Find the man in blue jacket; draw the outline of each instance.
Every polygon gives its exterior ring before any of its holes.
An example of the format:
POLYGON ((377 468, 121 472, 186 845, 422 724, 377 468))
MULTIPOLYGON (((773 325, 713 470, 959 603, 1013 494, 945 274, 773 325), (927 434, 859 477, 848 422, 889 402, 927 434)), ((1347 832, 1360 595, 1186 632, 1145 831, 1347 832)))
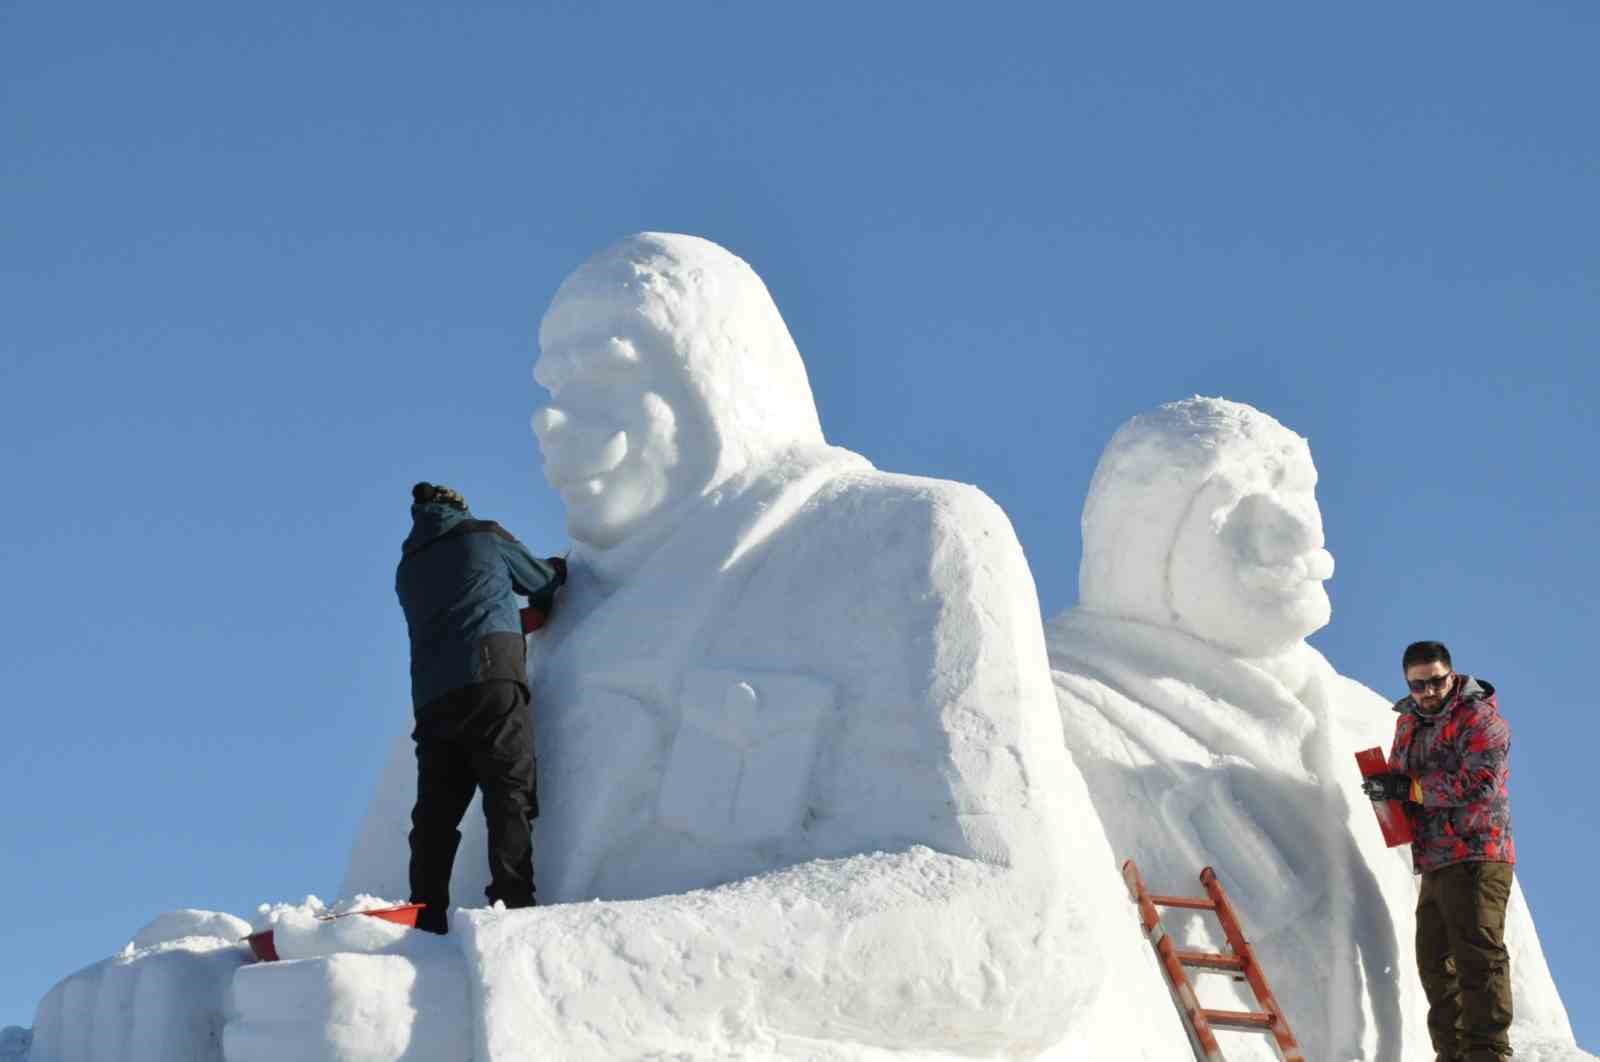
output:
POLYGON ((445 934, 451 870, 461 835, 457 829, 476 789, 482 787, 491 882, 486 891, 489 902, 503 901, 509 909, 534 905, 530 820, 538 814, 524 637, 516 594, 527 596, 533 609, 547 614, 566 575, 563 558, 537 559, 496 522, 473 519, 461 495, 446 487, 421 482, 413 488, 413 530, 404 542, 395 584, 409 630, 418 780, 410 837, 410 902, 424 904, 417 926, 445 934))

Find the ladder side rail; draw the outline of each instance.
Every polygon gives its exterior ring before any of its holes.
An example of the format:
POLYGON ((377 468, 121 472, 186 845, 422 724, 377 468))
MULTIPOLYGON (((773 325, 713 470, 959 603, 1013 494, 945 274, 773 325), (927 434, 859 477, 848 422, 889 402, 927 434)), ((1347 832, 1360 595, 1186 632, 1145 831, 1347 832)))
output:
POLYGON ((1304 1057, 1288 1025, 1283 1011, 1268 985, 1252 947, 1244 935, 1240 922, 1213 869, 1208 866, 1200 873, 1200 880, 1214 903, 1217 917, 1233 951, 1243 960, 1243 971, 1261 1007, 1273 1017, 1269 1029, 1285 1062, 1304 1062, 1304 1057))
POLYGON ((1123 864, 1123 877, 1139 910, 1141 923, 1147 937, 1156 951, 1169 983, 1169 988, 1178 1007, 1198 1062, 1226 1062, 1214 1032, 1188 978, 1173 942, 1167 934, 1161 919, 1134 862, 1130 859, 1123 864))

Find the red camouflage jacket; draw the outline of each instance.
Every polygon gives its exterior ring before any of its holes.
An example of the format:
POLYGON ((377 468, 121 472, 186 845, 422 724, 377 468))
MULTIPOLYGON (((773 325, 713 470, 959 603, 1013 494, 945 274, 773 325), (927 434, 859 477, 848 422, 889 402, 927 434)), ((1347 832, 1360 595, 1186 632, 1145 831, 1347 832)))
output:
POLYGON ((1455 695, 1434 715, 1424 715, 1409 695, 1394 705, 1400 714, 1389 759, 1389 770, 1406 773, 1419 781, 1424 802, 1404 804, 1413 830, 1412 852, 1415 869, 1419 874, 1457 863, 1475 861, 1516 863, 1508 796, 1510 728, 1500 714, 1493 685, 1459 674, 1455 695))

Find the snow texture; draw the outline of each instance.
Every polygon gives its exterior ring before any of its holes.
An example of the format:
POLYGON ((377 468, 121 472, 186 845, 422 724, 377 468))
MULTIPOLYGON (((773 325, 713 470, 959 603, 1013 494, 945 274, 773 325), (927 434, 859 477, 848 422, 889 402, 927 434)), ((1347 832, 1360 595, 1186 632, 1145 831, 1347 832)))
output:
MULTIPOLYGON (((251 957, 237 937, 187 936, 140 947, 130 943, 121 953, 78 972, 54 987, 37 1007, 29 1062, 220 1062, 225 994, 233 973, 251 957)), ((237 920, 224 915, 206 917, 204 912, 183 911, 164 916, 151 925, 176 925, 189 918, 194 925, 233 926, 237 920)))
POLYGON ((224 913, 185 909, 161 914, 136 933, 128 946, 132 949, 144 949, 193 937, 239 940, 253 932, 252 926, 243 920, 224 913))
MULTIPOLYGON (((554 397, 532 423, 575 544, 559 608, 529 644, 541 811, 535 836, 540 908, 481 908, 487 873, 482 814, 470 811, 452 885, 451 935, 441 938, 346 914, 404 895, 415 768, 409 739, 398 737, 352 848, 340 903, 263 904, 252 925, 228 915, 183 910, 156 918, 118 955, 67 978, 39 1006, 28 1062, 520 1062, 537 1059, 1187 1059, 1191 1050, 1117 872, 1117 856, 1134 855, 1154 890, 1198 893, 1197 870, 1211 862, 1234 896, 1311 1058, 1409 1060, 1430 1057, 1409 938, 1414 886, 1404 852, 1383 849, 1367 803, 1355 796, 1353 750, 1387 742, 1392 713, 1303 642, 1329 619, 1326 554, 1307 444, 1262 413, 1218 399, 1173 404, 1124 427, 1106 451, 1085 508, 1084 605, 1042 627, 1030 572, 1005 514, 973 487, 883 472, 823 439, 802 361, 763 283, 742 260, 699 238, 643 233, 595 255, 562 284, 543 322, 536 378, 554 397), (270 926, 283 962, 250 965, 239 935, 270 926)), ((1511 914, 1519 1058, 1558 1062, 1593 1057, 1577 1050, 1519 890, 1511 914)), ((1216 946, 1197 920, 1171 919, 1180 939, 1216 946)), ((1213 1005, 1241 1006, 1229 981, 1201 988, 1213 1005)), ((0 1059, 26 1053, 26 1034, 7 1029, 0 1059)), ((1232 1036, 1229 1058, 1250 1057, 1259 1040, 1232 1036)))
MULTIPOLYGON (((1391 744, 1395 716, 1387 699, 1342 676, 1303 639, 1330 618, 1323 580, 1333 573, 1315 495, 1316 473, 1306 441, 1252 407, 1220 399, 1193 398, 1135 418, 1117 432, 1098 465, 1084 509, 1083 603, 1047 624, 1047 639, 1067 743, 1088 781, 1098 815, 1118 852, 1135 859, 1153 892, 1201 894, 1197 870, 1213 865, 1235 903, 1307 1057, 1322 1059, 1419 1060, 1432 1058, 1413 947, 1416 888, 1407 848, 1386 849, 1353 765, 1355 750, 1391 744)), ((1537 1046, 1550 1058, 1589 1058, 1577 1049, 1518 886, 1508 916, 1519 1058, 1537 1046)), ((1224 944, 1212 917, 1171 915, 1169 927, 1184 945, 1216 950, 1224 944)), ((1242 1010, 1250 1002, 1224 978, 1201 976, 1201 1000, 1210 1006, 1242 1010)), ((1230 1058, 1276 1058, 1262 1038, 1227 1045, 1230 1058)))

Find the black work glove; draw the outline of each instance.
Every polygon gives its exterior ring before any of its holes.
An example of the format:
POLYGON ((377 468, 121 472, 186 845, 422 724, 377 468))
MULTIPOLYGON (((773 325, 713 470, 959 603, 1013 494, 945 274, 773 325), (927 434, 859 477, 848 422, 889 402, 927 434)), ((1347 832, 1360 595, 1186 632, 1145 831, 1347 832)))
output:
POLYGON ((557 556, 546 558, 546 563, 550 565, 554 570, 558 585, 564 585, 567 580, 568 568, 565 557, 557 556))
POLYGON ((1409 800, 1412 786, 1411 776, 1401 773, 1386 773, 1365 778, 1362 782, 1363 791, 1372 801, 1409 800))

